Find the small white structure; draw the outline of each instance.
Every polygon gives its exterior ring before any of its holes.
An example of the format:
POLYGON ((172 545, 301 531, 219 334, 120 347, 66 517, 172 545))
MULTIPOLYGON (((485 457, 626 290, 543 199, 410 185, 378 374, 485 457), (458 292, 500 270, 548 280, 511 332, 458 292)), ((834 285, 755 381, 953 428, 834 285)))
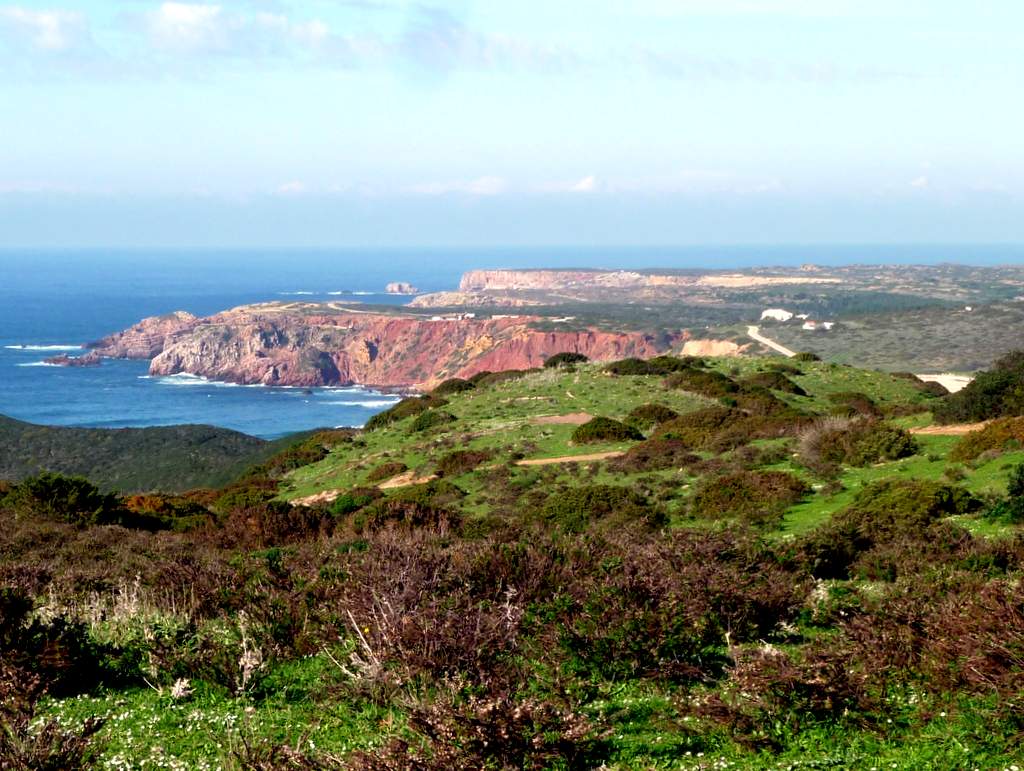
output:
POLYGON ((809 319, 809 314, 804 313, 802 314, 798 314, 794 317, 800 320, 805 320, 809 319))
POLYGON ((781 322, 786 322, 790 320, 794 317, 794 314, 783 309, 777 308, 763 310, 761 316, 761 320, 773 320, 781 322))
POLYGON ((802 326, 802 329, 807 331, 830 330, 834 327, 835 323, 833 322, 821 322, 814 320, 806 320, 802 326))
POLYGON ((817 322, 813 320, 806 320, 802 326, 802 330, 811 331, 817 330, 818 326, 817 322))

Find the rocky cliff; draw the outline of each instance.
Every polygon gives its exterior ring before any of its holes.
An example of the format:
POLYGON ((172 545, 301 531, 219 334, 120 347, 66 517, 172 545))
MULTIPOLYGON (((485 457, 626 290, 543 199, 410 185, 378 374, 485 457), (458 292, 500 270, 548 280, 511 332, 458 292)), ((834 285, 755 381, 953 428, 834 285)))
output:
POLYGON ((296 304, 244 306, 200 320, 183 313, 148 320, 91 345, 100 355, 127 358, 149 358, 151 375, 187 373, 223 381, 250 384, 313 386, 355 383, 372 386, 428 388, 449 377, 467 377, 484 370, 523 369, 540 366, 546 357, 562 351, 579 352, 595 360, 653 356, 682 341, 682 336, 664 341, 638 332, 572 331, 542 331, 532 326, 537 319, 523 316, 484 319, 430 320, 421 316, 400 316, 341 309, 335 305, 296 304))

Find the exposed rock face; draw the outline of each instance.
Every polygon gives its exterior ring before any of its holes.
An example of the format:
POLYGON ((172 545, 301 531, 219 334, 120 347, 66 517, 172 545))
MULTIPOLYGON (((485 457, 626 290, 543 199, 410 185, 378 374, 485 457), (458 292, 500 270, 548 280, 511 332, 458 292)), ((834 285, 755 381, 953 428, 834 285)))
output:
POLYGON ((386 285, 385 292, 389 294, 406 295, 410 295, 418 293, 419 290, 411 284, 406 282, 393 282, 386 285))
POLYGON ((200 319, 190 313, 180 311, 166 315, 148 318, 126 330, 88 344, 86 347, 96 350, 101 356, 113 358, 138 359, 151 359, 160 353, 177 339, 187 334, 200 323, 200 319))
POLYGON ((702 356, 740 356, 749 349, 749 345, 741 345, 729 340, 704 339, 686 340, 681 352, 683 355, 702 356))
POLYGON ((683 340, 682 335, 665 341, 637 332, 618 333, 593 330, 545 332, 531 327, 534 318, 521 316, 502 318, 431 321, 424 318, 336 310, 330 306, 292 303, 241 307, 202 319, 182 315, 147 320, 94 346, 99 355, 151 359, 150 373, 156 375, 187 373, 224 381, 249 384, 312 386, 356 383, 371 386, 429 387, 449 377, 468 377, 480 371, 539 367, 548 356, 563 351, 579 352, 596 361, 632 356, 649 357, 664 352, 683 340))
POLYGON ((494 295, 475 292, 448 291, 419 295, 409 303, 409 307, 418 308, 475 307, 525 307, 533 305, 540 305, 539 301, 524 298, 501 295, 494 295))

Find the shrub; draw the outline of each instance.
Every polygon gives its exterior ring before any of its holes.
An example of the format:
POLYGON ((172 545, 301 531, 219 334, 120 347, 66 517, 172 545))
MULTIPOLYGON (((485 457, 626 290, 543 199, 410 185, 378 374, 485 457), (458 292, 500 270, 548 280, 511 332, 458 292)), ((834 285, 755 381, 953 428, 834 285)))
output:
POLYGON ((844 417, 864 416, 874 418, 881 417, 882 413, 872 398, 862 392, 840 392, 827 395, 829 400, 834 406, 831 413, 844 417))
POLYGON ((45 472, 37 476, 29 477, 13 487, 3 499, 2 504, 20 515, 35 515, 64 521, 82 527, 93 525, 118 525, 153 530, 167 528, 168 524, 162 517, 130 512, 115 495, 103 493, 86 479, 45 472))
POLYGON ((387 480, 408 470, 408 466, 405 463, 397 461, 388 461, 377 466, 368 473, 366 479, 367 483, 373 483, 387 480))
POLYGON ((410 425, 409 429, 410 433, 423 432, 433 428, 455 422, 457 419, 453 414, 442 410, 432 409, 418 415, 410 425))
POLYGON ((664 405, 658 404, 644 404, 633 409, 623 422, 643 432, 657 425, 673 419, 679 416, 677 412, 664 405))
POLYGON ((499 372, 483 371, 476 374, 469 378, 469 381, 478 387, 486 387, 495 385, 506 381, 515 380, 540 371, 539 369, 529 369, 525 370, 507 370, 499 372))
POLYGON ((809 351, 797 352, 792 358, 793 361, 802 362, 817 362, 821 361, 821 357, 817 354, 809 351))
POLYGON ((942 397, 947 396, 950 392, 943 386, 939 383, 930 381, 924 381, 915 374, 907 372, 893 372, 892 377, 906 380, 918 390, 927 395, 935 397, 942 397))
POLYGON ((630 448, 624 455, 609 462, 609 467, 616 471, 627 473, 645 472, 689 466, 700 461, 700 457, 692 453, 689 444, 678 439, 649 439, 630 448))
POLYGON ((736 393, 740 390, 739 385, 729 377, 712 370, 683 369, 670 375, 664 382, 665 387, 671 389, 679 389, 696 393, 711 398, 718 398, 736 393))
POLYGON ((965 422, 977 422, 999 417, 1018 416, 1024 413, 1024 352, 1016 351, 1007 354, 995 362, 991 370, 977 374, 974 380, 959 392, 947 395, 932 409, 936 419, 942 423, 965 422))
POLYGON ((338 496, 329 506, 328 511, 335 516, 343 516, 357 511, 382 497, 381 491, 376 488, 354 488, 338 496))
POLYGON ((816 470, 841 464, 863 466, 878 462, 896 460, 916 454, 920 449, 916 441, 906 430, 880 422, 862 419, 828 418, 817 421, 801 433, 799 450, 802 461, 810 468, 816 470))
POLYGON ((744 386, 753 386, 800 396, 807 396, 806 391, 783 374, 776 370, 756 373, 739 382, 744 386))
POLYGON ((405 398, 390 408, 370 418, 365 425, 365 430, 371 431, 385 427, 405 418, 420 414, 430 409, 445 406, 448 402, 441 398, 430 395, 405 398))
POLYGON ((628 358, 605 365, 605 371, 617 376, 660 375, 667 375, 685 369, 691 368, 697 360, 690 358, 680 358, 669 356, 660 356, 647 360, 636 358, 628 358))
POLYGON ((950 452, 949 459, 956 461, 965 461, 974 460, 984 453, 990 451, 1001 452, 1012 447, 1018 447, 1024 443, 1024 417, 1016 418, 1002 418, 994 420, 982 428, 967 434, 960 439, 950 452))
POLYGON ((636 428, 606 417, 596 417, 576 428, 572 435, 572 442, 579 444, 602 442, 616 442, 642 440, 643 436, 636 428))
POLYGON ((850 569, 859 557, 873 548, 905 538, 921 541, 929 539, 941 518, 975 511, 980 504, 963 488, 922 480, 884 480, 864 487, 849 506, 833 515, 828 522, 805 538, 800 545, 801 554, 816 577, 824 578, 848 578, 850 569))
POLYGON ((584 363, 590 360, 588 357, 582 354, 573 352, 561 352, 548 357, 543 364, 543 368, 556 368, 571 367, 579 363, 584 363))
POLYGON ((485 450, 457 450, 443 456, 437 461, 436 472, 438 476, 443 477, 457 476, 471 471, 480 465, 490 460, 493 456, 493 451, 484 449, 485 450))
POLYGON ((784 374, 784 375, 797 376, 804 374, 802 369, 787 362, 781 361, 772 361, 766 365, 767 369, 784 374))
POLYGON ((390 524, 399 524, 408 527, 432 527, 457 529, 461 523, 461 516, 452 508, 466 493, 447 480, 439 479, 425 483, 401 488, 363 508, 356 516, 353 523, 358 531, 364 528, 375 530, 390 524))
POLYGON ((541 519, 565 532, 577 533, 586 530, 591 523, 603 520, 611 520, 615 523, 640 522, 650 525, 656 525, 662 523, 662 515, 651 508, 643 497, 628 488, 609 485, 592 485, 571 488, 549 495, 538 513, 541 519))
POLYGON ((805 482, 791 474, 779 471, 740 471, 720 477, 705 479, 695 492, 692 499, 692 511, 698 517, 712 519, 739 518, 754 522, 764 522, 776 516, 809 493, 810 489, 805 482))
POLYGON ((460 378, 450 378, 440 383, 431 393, 432 396, 437 397, 460 393, 475 389, 476 385, 472 382, 468 380, 460 378))
POLYGON ((738 410, 722 407, 710 407, 681 415, 658 426, 652 438, 661 439, 676 439, 685 443, 692 449, 699 449, 709 442, 721 429, 743 418, 744 414, 738 410))

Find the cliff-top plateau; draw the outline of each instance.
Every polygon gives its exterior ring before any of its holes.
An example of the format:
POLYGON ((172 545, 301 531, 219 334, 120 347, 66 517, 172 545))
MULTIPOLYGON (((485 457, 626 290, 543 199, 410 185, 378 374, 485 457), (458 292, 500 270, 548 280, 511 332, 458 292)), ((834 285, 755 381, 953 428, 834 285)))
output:
POLYGON ((442 318, 344 308, 332 303, 273 303, 238 307, 203 319, 184 312, 146 319, 128 329, 88 345, 94 353, 104 357, 151 360, 150 374, 162 376, 185 373, 233 383, 304 387, 355 384, 382 387, 429 388, 450 377, 468 377, 479 372, 539 367, 549 355, 569 351, 600 361, 633 356, 650 357, 671 349, 685 340, 685 335, 656 335, 639 332, 610 332, 597 329, 545 330, 537 327, 538 317, 501 315, 478 319, 468 314, 442 318))

